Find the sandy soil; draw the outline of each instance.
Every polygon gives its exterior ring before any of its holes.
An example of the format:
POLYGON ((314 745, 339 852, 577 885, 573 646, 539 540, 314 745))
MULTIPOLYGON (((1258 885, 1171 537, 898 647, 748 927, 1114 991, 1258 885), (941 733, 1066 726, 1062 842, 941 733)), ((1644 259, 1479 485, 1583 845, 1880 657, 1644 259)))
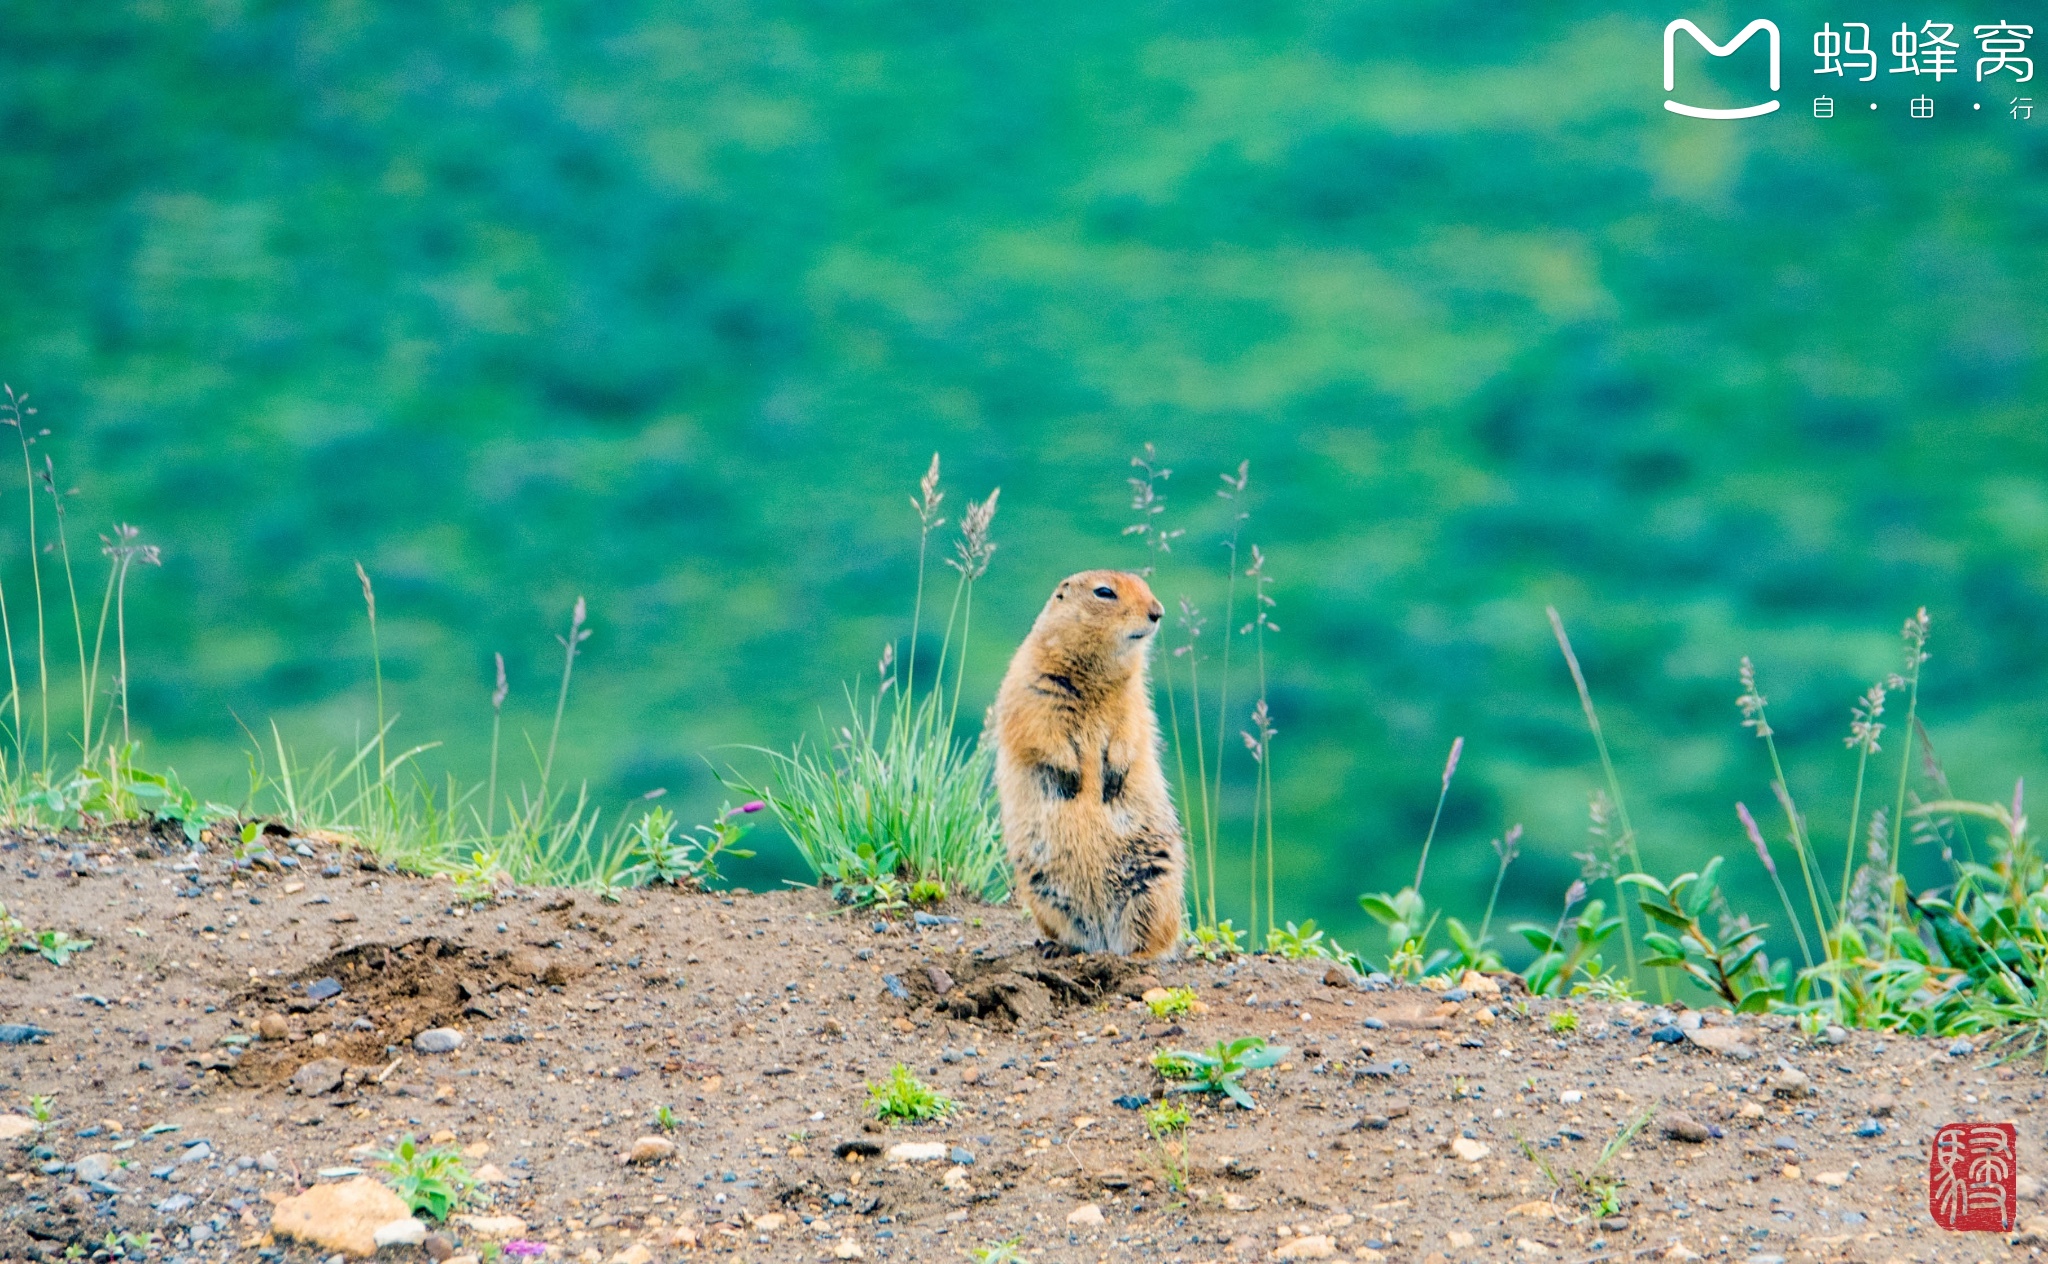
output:
MULTIPOLYGON (((915 922, 835 911, 820 894, 628 893, 614 905, 585 892, 519 891, 467 910, 449 885, 366 869, 322 840, 272 840, 293 865, 275 872, 128 833, 0 840, 0 902, 34 928, 57 927, 98 941, 62 968, 20 951, 0 962, 0 1021, 48 1033, 0 1048, 0 1111, 21 1115, 43 1094, 55 1113, 46 1130, 0 1144, 0 1259, 103 1253, 107 1233, 154 1232, 149 1259, 314 1259, 319 1253, 267 1233, 274 1199, 365 1165, 365 1149, 406 1132, 465 1148, 488 1183, 475 1213, 520 1216, 553 1260, 678 1259, 711 1252, 758 1260, 949 1260, 1014 1237, 1031 1260, 1499 1259, 1981 1260, 2035 1252, 2033 1237, 1940 1232, 1925 1209, 1929 1137, 1944 1121, 2011 1120, 2019 1124, 2022 1173, 2042 1171, 2041 1075, 1963 1046, 1854 1032, 1832 1045, 1775 1020, 1706 1018, 1698 1038, 1672 1043, 1656 1006, 1575 1005, 1577 1032, 1553 1035, 1559 1002, 1475 991, 1363 990, 1318 963, 1044 959, 1018 910, 964 905, 915 922), (1284 1065, 1248 1076, 1259 1111, 1192 1096, 1185 1190, 1176 1190, 1136 1108, 1162 1090, 1149 1055, 1257 1033, 1293 1050, 1284 1065), (946 1121, 886 1128, 868 1118, 866 1087, 900 1061, 959 1103, 946 1121), (1658 1117, 1612 1161, 1621 1206, 1603 1221, 1554 1186, 1522 1143, 1560 1175, 1588 1168, 1619 1127, 1644 1108, 1658 1117), (1163 1022, 1132 997, 1158 984, 1194 987, 1206 1011, 1163 1022), (664 1105, 674 1112, 674 1157, 642 1166, 622 1161, 664 1105), (457 1052, 421 1054, 412 1037, 445 1026, 465 1035, 457 1052), (935 1161, 891 1161, 886 1149, 906 1140, 943 1143, 935 1161)), ((483 1248, 483 1232, 449 1227, 458 1250, 483 1248)))

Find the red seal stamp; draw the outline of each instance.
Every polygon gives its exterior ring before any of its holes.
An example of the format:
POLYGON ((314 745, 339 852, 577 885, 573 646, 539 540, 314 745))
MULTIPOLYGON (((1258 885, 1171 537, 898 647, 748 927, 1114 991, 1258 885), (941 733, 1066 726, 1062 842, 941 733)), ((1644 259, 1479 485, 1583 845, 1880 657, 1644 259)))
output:
POLYGON ((1928 1203, 1931 1216, 1940 1228, 1955 1231, 2010 1232, 2016 1218, 2017 1150, 2014 1123, 1955 1123, 1942 1126, 1934 1136, 1930 1157, 1928 1203))

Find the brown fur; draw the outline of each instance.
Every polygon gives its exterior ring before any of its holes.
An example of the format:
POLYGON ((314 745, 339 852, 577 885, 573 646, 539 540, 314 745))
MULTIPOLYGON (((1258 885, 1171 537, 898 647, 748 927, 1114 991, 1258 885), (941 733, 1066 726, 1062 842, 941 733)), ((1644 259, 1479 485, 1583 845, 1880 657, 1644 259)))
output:
POLYGON ((1159 736, 1148 679, 1148 653, 1163 610, 1142 577, 1100 569, 1070 576, 1057 587, 1013 658, 997 696, 992 722, 997 741, 997 778, 1003 829, 1019 892, 1045 937, 1075 949, 1155 958, 1172 952, 1179 939, 1184 876, 1183 840, 1159 761, 1159 736))

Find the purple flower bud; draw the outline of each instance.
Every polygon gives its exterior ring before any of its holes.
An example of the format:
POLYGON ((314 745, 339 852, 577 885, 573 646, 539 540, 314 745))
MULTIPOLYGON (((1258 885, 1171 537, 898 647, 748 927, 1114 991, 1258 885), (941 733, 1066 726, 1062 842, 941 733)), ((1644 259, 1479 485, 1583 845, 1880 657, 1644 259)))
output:
POLYGON ((752 800, 740 806, 739 812, 743 814, 749 814, 758 812, 764 809, 766 805, 763 801, 757 800, 752 800))
POLYGON ((1461 756, 1464 740, 1462 736, 1457 736, 1452 744, 1442 776, 1442 786, 1446 791, 1454 775, 1461 756))

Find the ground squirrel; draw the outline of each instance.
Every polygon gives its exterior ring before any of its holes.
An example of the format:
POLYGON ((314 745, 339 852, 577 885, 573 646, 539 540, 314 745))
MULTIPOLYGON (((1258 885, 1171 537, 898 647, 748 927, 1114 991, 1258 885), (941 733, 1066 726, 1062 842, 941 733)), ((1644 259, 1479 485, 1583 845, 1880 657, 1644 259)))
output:
POLYGON ((1159 734, 1148 679, 1149 647, 1164 610, 1141 576, 1098 569, 1070 576, 1059 584, 1009 665, 991 717, 997 740, 997 779, 1003 828, 1019 891, 1045 937, 1073 949, 1155 957, 1170 953, 1179 940, 1184 871, 1182 835, 1158 758, 1159 734))

